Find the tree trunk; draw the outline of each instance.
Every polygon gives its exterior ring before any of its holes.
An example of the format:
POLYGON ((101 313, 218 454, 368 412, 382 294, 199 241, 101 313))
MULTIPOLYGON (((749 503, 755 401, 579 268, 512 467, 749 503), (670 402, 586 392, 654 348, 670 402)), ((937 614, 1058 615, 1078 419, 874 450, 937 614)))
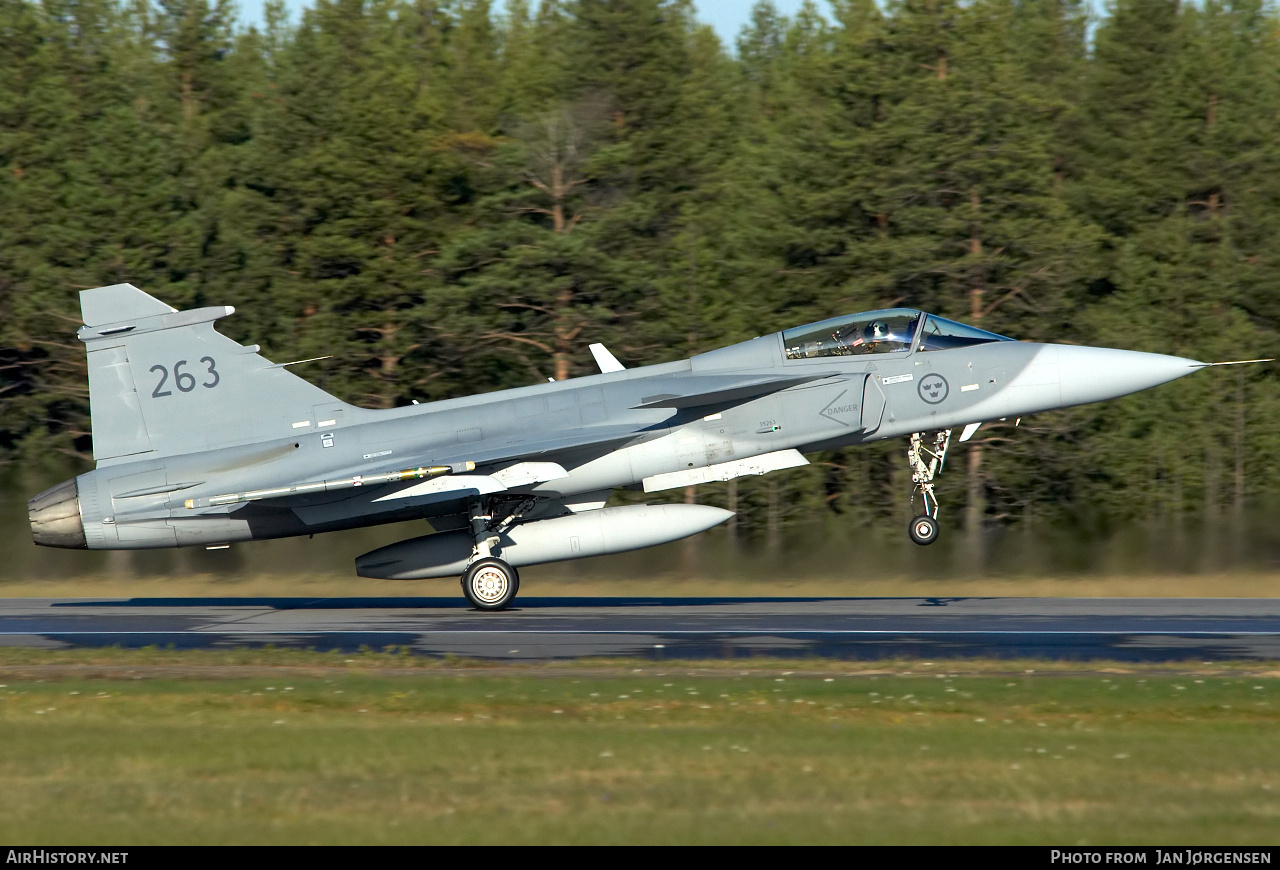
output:
POLYGON ((736 548, 738 541, 739 529, 738 508, 739 496, 737 479, 731 479, 727 485, 727 509, 733 513, 727 522, 728 535, 731 548, 736 548))
POLYGON ((181 76, 181 101, 183 122, 189 127, 196 115, 197 109, 197 104, 194 93, 193 77, 190 71, 184 71, 181 76))
POLYGON ((1245 539, 1245 491, 1246 487, 1245 466, 1245 434, 1246 416, 1245 393, 1245 378, 1243 368, 1237 368, 1236 401, 1236 410, 1233 437, 1234 467, 1234 486, 1232 510, 1232 554, 1234 561, 1238 563, 1243 558, 1245 539))
POLYGON ((767 494, 766 546, 771 554, 776 555, 780 549, 780 496, 778 483, 775 478, 768 479, 767 494))
POLYGON ((967 454, 967 499, 965 515, 965 532, 976 542, 981 536, 984 510, 981 469, 983 458, 981 445, 971 445, 967 454))
POLYGON ((565 232, 566 224, 564 206, 564 199, 565 193, 563 181, 563 169, 559 164, 552 166, 552 192, 553 204, 552 209, 553 229, 556 234, 561 234, 565 232))
POLYGON ((573 300, 573 292, 571 288, 566 288, 556 297, 555 322, 555 352, 553 356, 554 379, 560 381, 568 379, 571 371, 572 343, 580 330, 572 325, 567 315, 573 300))
POLYGON ((1204 461, 1204 484, 1201 550, 1200 554, 1201 570, 1211 570, 1220 564, 1219 536, 1221 529, 1220 515, 1221 483, 1221 459, 1219 445, 1215 436, 1210 435, 1207 440, 1204 461))
MULTIPOLYGON (((692 579, 696 577, 698 572, 700 536, 692 536, 683 541, 680 560, 680 572, 684 577, 692 579)), ((697 504, 696 486, 691 485, 685 487, 683 497, 683 504, 697 504)))
POLYGON ((394 408, 397 393, 396 384, 396 374, 401 356, 392 352, 390 347, 393 343, 399 327, 392 323, 385 323, 380 331, 381 335, 381 342, 386 350, 378 358, 379 365, 378 374, 380 383, 378 403, 382 408, 394 408))
MULTIPOLYGON (((983 517, 984 513, 982 468, 983 458, 983 448, 980 443, 970 442, 967 455, 966 482, 967 499, 965 513, 965 531, 972 569, 979 572, 984 562, 983 543, 983 517)), ((984 290, 979 265, 975 263, 969 294, 970 318, 974 326, 981 326, 984 316, 984 290)), ((978 217, 981 202, 978 190, 974 187, 970 194, 970 204, 974 213, 970 228, 969 253, 975 259, 982 255, 983 248, 978 217)))

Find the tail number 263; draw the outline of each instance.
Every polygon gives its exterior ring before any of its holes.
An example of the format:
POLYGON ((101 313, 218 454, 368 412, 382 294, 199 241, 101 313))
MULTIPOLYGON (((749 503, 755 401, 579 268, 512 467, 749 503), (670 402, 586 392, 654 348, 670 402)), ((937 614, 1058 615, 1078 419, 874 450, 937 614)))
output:
MULTIPOLYGON (((196 376, 189 372, 183 371, 183 367, 189 364, 187 360, 180 360, 173 365, 172 372, 174 385, 180 392, 187 393, 195 389, 197 382, 196 376)), ((200 382, 201 386, 211 389, 217 387, 221 379, 215 367, 215 361, 212 357, 206 356, 201 358, 199 362, 205 365, 204 380, 200 382)), ((160 379, 151 395, 155 398, 171 396, 173 391, 164 389, 171 373, 164 365, 153 365, 148 371, 160 374, 160 379)))

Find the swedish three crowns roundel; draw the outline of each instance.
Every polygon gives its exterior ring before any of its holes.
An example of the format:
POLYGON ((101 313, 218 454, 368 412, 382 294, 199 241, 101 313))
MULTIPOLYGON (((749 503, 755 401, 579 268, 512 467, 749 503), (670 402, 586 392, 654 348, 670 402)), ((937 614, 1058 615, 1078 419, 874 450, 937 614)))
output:
POLYGON ((927 404, 937 404, 946 399, 949 392, 949 386, 947 380, 940 375, 931 373, 921 379, 918 386, 919 395, 927 404))

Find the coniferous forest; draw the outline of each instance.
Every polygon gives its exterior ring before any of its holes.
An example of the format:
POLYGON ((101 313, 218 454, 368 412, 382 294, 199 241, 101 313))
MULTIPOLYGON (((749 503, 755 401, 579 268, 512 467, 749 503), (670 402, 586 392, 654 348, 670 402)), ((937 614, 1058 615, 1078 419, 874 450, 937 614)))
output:
MULTIPOLYGON (((76 339, 78 290, 127 280, 178 308, 230 304, 239 310, 219 328, 278 361, 330 356, 294 370, 350 403, 387 407, 594 373, 588 343, 602 340, 628 366, 665 361, 840 313, 897 305, 919 307, 1013 337, 1144 350, 1214 361, 1280 356, 1280 11, 1257 0, 1116 0, 1103 14, 1076 0, 833 0, 825 18, 811 6, 788 18, 762 0, 734 45, 724 45, 684 0, 320 0, 291 21, 277 2, 259 27, 240 23, 229 0, 0 0, 0 458, 12 469, 73 473, 88 467, 91 448, 83 346, 76 339)), ((1280 367, 1265 365, 1211 370, 1127 399, 988 426, 954 452, 942 486, 949 522, 971 532, 1064 525, 1100 533, 1132 523, 1226 527, 1258 515, 1280 483, 1280 367)), ((736 534, 761 538, 815 520, 902 532, 909 486, 902 443, 817 455, 809 468, 676 494, 739 509, 736 534)))

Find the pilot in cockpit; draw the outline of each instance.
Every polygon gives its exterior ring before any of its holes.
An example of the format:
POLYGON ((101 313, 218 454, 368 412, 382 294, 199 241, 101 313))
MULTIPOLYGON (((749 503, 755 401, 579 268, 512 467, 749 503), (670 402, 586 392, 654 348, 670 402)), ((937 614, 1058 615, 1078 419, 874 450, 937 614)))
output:
POLYGON ((832 336, 838 346, 845 348, 844 353, 856 355, 899 351, 909 349, 913 338, 919 316, 909 319, 894 329, 887 320, 877 319, 866 323, 858 322, 851 323, 836 331, 832 336))

